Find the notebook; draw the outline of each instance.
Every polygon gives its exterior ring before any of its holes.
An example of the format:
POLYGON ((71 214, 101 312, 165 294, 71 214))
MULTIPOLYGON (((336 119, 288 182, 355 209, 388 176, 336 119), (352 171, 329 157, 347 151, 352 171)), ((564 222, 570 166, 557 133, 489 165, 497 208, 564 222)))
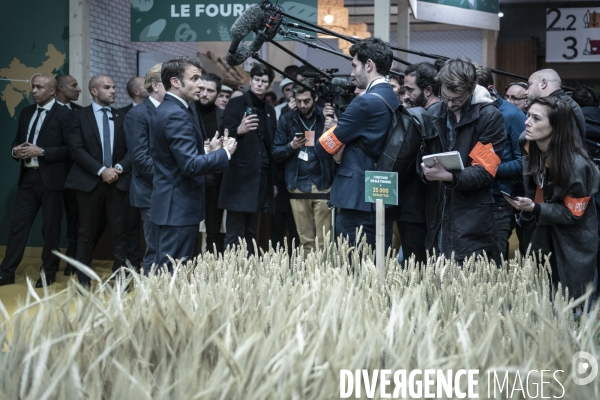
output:
POLYGON ((461 157, 459 152, 455 151, 439 153, 423 156, 422 160, 426 167, 434 167, 434 158, 437 158, 444 168, 449 171, 454 170, 463 170, 464 168, 461 157))

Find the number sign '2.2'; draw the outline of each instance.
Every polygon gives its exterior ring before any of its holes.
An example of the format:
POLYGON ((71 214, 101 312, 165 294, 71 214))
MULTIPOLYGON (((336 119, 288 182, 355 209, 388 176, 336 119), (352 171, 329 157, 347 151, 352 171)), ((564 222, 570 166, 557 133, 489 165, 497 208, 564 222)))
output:
POLYGON ((547 32, 546 57, 546 62, 596 62, 600 61, 600 7, 592 7, 588 8, 549 8, 546 12, 546 28, 547 32))

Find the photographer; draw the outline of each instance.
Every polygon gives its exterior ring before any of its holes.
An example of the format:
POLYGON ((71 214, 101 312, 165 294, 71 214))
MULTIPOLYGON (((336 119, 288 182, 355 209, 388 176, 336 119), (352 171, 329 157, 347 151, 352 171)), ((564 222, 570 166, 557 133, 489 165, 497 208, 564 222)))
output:
MULTIPOLYGON (((369 38, 353 45, 350 49, 350 53, 353 57, 351 74, 357 87, 366 90, 363 95, 354 99, 341 116, 337 125, 323 134, 319 140, 315 142, 315 152, 319 158, 328 160, 334 157, 340 164, 331 188, 330 205, 340 209, 336 218, 336 233, 349 237, 351 242, 356 242, 356 228, 362 225, 368 244, 375 246, 375 204, 365 202, 365 171, 374 169, 374 164, 379 158, 385 145, 391 122, 392 114, 382 99, 373 94, 379 95, 394 109, 399 106, 399 100, 392 87, 384 78, 391 68, 393 55, 389 45, 378 38, 369 38)), ((392 219, 386 217, 386 248, 391 242, 392 219)))
POLYGON ((331 212, 328 207, 327 202, 329 190, 333 179, 333 161, 329 159, 321 159, 316 157, 314 147, 315 140, 321 137, 324 130, 325 120, 320 107, 316 105, 317 97, 314 90, 314 81, 310 79, 304 79, 300 81, 313 90, 312 92, 297 84, 292 86, 292 95, 297 106, 295 110, 282 115, 279 119, 273 149, 273 159, 279 163, 285 163, 285 181, 287 189, 290 193, 290 201, 300 241, 304 249, 305 256, 315 249, 315 237, 322 248, 324 243, 323 228, 326 232, 331 230, 331 212))

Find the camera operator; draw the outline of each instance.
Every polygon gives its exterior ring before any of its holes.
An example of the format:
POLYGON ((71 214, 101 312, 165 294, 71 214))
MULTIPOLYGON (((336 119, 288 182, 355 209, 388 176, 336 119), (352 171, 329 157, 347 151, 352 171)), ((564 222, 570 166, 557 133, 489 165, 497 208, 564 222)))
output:
MULTIPOLYGON (((375 246, 375 204, 365 202, 365 171, 374 169, 374 164, 379 158, 386 143, 392 116, 391 112, 381 98, 377 97, 375 93, 384 98, 393 110, 399 106, 399 100, 392 87, 384 78, 391 68, 393 54, 389 45, 378 38, 369 38, 353 45, 350 49, 350 53, 353 57, 352 64, 353 69, 351 74, 358 88, 366 89, 363 95, 354 99, 341 116, 337 125, 325 133, 315 144, 316 155, 323 159, 333 158, 340 164, 331 188, 330 205, 340 208, 336 220, 336 233, 349 236, 351 243, 356 241, 356 228, 362 225, 367 242, 371 245, 375 246)), ((391 242, 392 219, 386 217, 386 248, 391 242)))
POLYGON ((325 120, 320 107, 316 105, 318 97, 314 91, 315 86, 313 80, 304 78, 300 81, 314 90, 312 92, 297 84, 292 85, 292 94, 298 108, 280 116, 273 148, 273 159, 279 163, 285 163, 285 182, 290 195, 290 202, 300 240, 306 257, 316 247, 314 238, 318 238, 320 248, 324 243, 323 227, 327 233, 331 228, 331 212, 328 207, 327 202, 329 190, 333 179, 333 162, 330 158, 324 159, 316 157, 313 143, 320 138, 324 130, 325 120))

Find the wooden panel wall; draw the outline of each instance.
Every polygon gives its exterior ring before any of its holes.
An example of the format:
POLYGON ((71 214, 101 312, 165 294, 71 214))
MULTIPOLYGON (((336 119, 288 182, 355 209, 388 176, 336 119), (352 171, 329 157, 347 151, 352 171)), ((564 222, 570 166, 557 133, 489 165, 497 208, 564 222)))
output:
MULTIPOLYGON (((496 50, 496 69, 503 71, 508 72, 527 77, 537 70, 537 40, 530 39, 524 41, 498 42, 496 50)), ((496 90, 502 96, 504 96, 506 87, 508 83, 516 81, 516 79, 498 75, 494 76, 496 90)))

